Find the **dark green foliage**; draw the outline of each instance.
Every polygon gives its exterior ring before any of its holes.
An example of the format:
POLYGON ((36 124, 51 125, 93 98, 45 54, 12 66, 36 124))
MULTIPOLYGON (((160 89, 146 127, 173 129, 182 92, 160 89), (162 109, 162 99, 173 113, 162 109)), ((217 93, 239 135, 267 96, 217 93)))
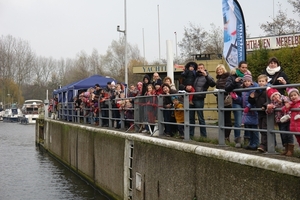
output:
POLYGON ((290 83, 299 83, 300 81, 300 75, 299 77, 300 69, 300 46, 298 45, 297 47, 293 48, 282 48, 278 50, 269 50, 261 48, 251 53, 247 54, 247 59, 248 65, 253 77, 253 80, 257 81, 257 78, 264 70, 267 67, 269 58, 273 57, 274 56, 280 61, 280 65, 289 78, 290 83))

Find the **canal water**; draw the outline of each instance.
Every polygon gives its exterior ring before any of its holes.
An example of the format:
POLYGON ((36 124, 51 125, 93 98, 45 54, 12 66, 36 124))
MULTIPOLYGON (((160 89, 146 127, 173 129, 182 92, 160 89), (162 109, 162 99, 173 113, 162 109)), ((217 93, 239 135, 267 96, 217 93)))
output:
POLYGON ((39 150, 39 148, 35 146, 35 125, 23 125, 16 123, 10 123, 0 122, 0 200, 38 200, 42 199, 47 200, 88 200, 92 199, 99 200, 106 200, 111 199, 102 192, 93 188, 93 187, 84 180, 79 177, 52 157, 49 154, 39 150))

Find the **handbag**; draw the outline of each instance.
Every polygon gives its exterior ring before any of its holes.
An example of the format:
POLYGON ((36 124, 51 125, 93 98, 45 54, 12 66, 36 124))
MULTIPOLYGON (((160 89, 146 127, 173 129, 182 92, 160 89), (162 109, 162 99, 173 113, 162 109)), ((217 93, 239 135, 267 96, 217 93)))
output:
POLYGON ((228 94, 224 99, 224 105, 225 107, 233 105, 232 104, 232 98, 230 94, 228 94))

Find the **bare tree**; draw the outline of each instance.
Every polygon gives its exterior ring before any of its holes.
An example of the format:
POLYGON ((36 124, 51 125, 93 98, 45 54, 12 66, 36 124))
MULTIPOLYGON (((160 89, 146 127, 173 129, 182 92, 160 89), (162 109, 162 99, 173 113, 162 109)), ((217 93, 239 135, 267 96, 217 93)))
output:
MULTIPOLYGON (((300 1, 298 0, 288 0, 289 3, 292 4, 292 5, 294 8, 293 12, 298 14, 299 17, 300 15, 300 1)), ((298 19, 297 24, 297 30, 296 30, 297 32, 300 31, 300 22, 298 19)))
POLYGON ((279 4, 279 9, 277 15, 273 18, 271 22, 266 22, 265 24, 261 24, 260 27, 267 35, 280 35, 292 33, 296 32, 299 28, 297 25, 296 21, 287 17, 287 11, 283 11, 281 8, 281 4, 279 4))
POLYGON ((34 83, 40 86, 44 86, 47 85, 48 81, 52 80, 51 79, 51 72, 52 72, 54 68, 55 62, 52 58, 47 58, 43 57, 39 56, 41 57, 36 58, 33 64, 32 79, 34 83))
POLYGON ((191 55, 192 54, 200 54, 205 50, 207 42, 208 37, 207 39, 208 34, 201 26, 197 26, 190 23, 189 25, 190 27, 189 28, 185 27, 184 30, 184 35, 182 41, 178 43, 179 48, 180 46, 181 52, 181 56, 185 58, 189 58, 191 55))
POLYGON ((93 74, 97 74, 104 75, 104 71, 101 66, 101 59, 100 55, 96 49, 94 49, 91 55, 90 57, 89 55, 89 59, 88 57, 91 67, 91 71, 92 69, 93 74))
POLYGON ((216 27, 215 24, 210 24, 211 28, 210 32, 208 34, 208 38, 207 45, 205 51, 206 53, 220 55, 218 54, 222 54, 223 50, 223 31, 220 27, 216 27))
MULTIPOLYGON (((124 37, 120 37, 119 41, 112 41, 111 46, 109 46, 107 51, 105 55, 100 56, 101 58, 101 69, 102 67, 104 73, 106 73, 110 76, 120 81, 124 81, 125 79, 125 66, 124 68, 125 60, 125 41, 124 37)), ((127 67, 131 60, 137 60, 142 62, 144 58, 141 58, 139 50, 137 46, 133 46, 128 43, 127 44, 127 67)))
POLYGON ((3 35, 1 38, 1 46, 0 44, 1 52, 0 56, 1 62, 1 77, 4 79, 13 79, 13 68, 14 52, 14 48, 16 44, 16 39, 14 38, 10 35, 9 35, 5 37, 3 35))
POLYGON ((300 16, 300 1, 298 0, 288 0, 289 3, 292 4, 293 8, 294 6, 294 12, 299 14, 300 16))

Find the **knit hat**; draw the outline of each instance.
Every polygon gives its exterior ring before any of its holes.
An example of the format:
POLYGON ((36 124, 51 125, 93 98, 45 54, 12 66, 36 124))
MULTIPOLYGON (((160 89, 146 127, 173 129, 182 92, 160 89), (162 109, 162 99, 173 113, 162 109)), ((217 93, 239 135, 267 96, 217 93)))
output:
POLYGON ((153 85, 157 86, 155 85, 160 85, 161 87, 161 83, 159 82, 157 82, 153 85))
POLYGON ((179 98, 178 96, 172 96, 171 99, 173 102, 176 98, 177 101, 179 98))
POLYGON ((282 95, 278 92, 278 90, 274 88, 267 87, 267 95, 272 101, 272 97, 276 94, 282 95))
POLYGON ((288 94, 289 97, 292 92, 297 92, 299 96, 299 90, 295 88, 286 88, 286 90, 288 94))
POLYGON ((251 81, 252 83, 252 78, 251 74, 245 74, 243 78, 245 80, 251 81))

